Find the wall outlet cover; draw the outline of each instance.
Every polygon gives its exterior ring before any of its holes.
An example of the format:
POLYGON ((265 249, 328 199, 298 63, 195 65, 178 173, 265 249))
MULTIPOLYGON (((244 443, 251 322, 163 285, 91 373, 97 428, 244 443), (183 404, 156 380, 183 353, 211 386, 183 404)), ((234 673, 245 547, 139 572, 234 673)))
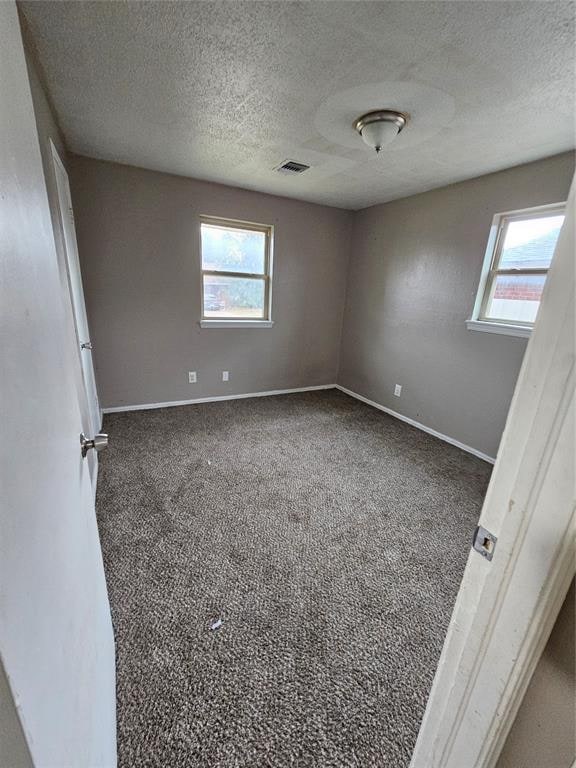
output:
POLYGON ((229 381, 229 372, 227 371, 222 371, 222 380, 225 381, 229 381))
POLYGON ((399 397, 401 396, 402 386, 397 384, 396 383, 394 390, 394 394, 395 396, 399 397))
POLYGON ((188 379, 189 383, 196 383, 197 381, 197 375, 195 371, 189 371, 188 375, 188 379))

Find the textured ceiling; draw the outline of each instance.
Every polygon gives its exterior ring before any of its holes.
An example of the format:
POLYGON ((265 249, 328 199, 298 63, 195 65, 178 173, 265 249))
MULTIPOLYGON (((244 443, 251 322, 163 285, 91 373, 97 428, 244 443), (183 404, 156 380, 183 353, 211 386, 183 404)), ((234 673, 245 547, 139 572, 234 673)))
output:
POLYGON ((68 147, 76 153, 341 207, 357 209, 571 149, 574 145, 574 3, 560 2, 477 2, 473 0, 458 2, 254 2, 239 0, 228 2, 43 2, 21 2, 68 147), (377 159, 352 131, 351 122, 364 109, 391 107, 411 112, 411 121, 396 141, 377 159), (272 169, 287 158, 312 165, 305 174, 291 178, 272 169))

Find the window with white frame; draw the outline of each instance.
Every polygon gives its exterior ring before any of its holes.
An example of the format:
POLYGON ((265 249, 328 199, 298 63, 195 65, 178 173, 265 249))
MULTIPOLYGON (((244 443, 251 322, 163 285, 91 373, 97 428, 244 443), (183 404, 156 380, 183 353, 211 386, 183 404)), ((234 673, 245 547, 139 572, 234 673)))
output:
POLYGON ((210 217, 201 217, 202 320, 208 323, 222 321, 254 323, 271 321, 272 227, 260 224, 240 222, 210 217))
POLYGON ((469 328, 505 333, 507 329, 517 329, 520 335, 528 335, 536 319, 542 293, 557 241, 565 216, 565 204, 555 205, 498 214, 494 217, 473 316, 468 323, 469 328))

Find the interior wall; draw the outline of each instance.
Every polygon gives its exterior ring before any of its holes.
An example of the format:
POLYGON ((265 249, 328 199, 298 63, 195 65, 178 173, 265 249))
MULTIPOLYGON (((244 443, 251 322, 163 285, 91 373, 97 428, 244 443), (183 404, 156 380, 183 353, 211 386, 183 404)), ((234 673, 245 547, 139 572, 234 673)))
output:
POLYGON ((330 384, 336 382, 349 250, 352 213, 342 210, 78 156, 70 155, 69 166, 78 241, 101 406, 113 407, 330 384), (199 216, 203 214, 274 225, 272 328, 200 328, 200 291, 199 216), (197 371, 197 384, 188 384, 188 371, 197 371), (222 382, 222 370, 230 371, 230 382, 222 382))
POLYGON ((574 168, 574 153, 567 153, 360 211, 355 213, 342 340, 339 384, 382 405, 494 458, 496 454, 527 341, 521 338, 466 330, 465 321, 471 316, 493 215, 499 212, 535 206, 566 200, 574 168), (402 386, 401 398, 393 396, 395 383, 402 386))
POLYGON ((576 715, 575 692, 576 688, 575 659, 576 638, 575 631, 575 587, 573 581, 544 651, 535 671, 497 764, 497 768, 562 768, 571 768, 576 758, 576 715))
MULTIPOLYGON (((42 80, 41 69, 27 26, 25 18, 20 12, 19 18, 23 39, 27 70, 34 107, 35 119, 38 132, 44 174, 51 204, 51 212, 53 223, 58 225, 57 216, 57 192, 55 180, 52 170, 52 161, 49 141, 52 140, 64 165, 67 166, 67 153, 61 131, 57 123, 56 117, 42 80)), ((59 231, 59 226, 54 226, 55 231, 59 231)))

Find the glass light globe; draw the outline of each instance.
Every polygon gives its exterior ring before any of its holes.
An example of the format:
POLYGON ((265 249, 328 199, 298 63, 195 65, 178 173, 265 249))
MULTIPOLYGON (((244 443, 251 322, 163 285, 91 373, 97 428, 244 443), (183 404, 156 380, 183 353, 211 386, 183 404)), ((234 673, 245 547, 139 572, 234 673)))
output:
POLYGON ((353 124, 354 129, 360 134, 365 144, 378 152, 384 147, 394 140, 397 135, 405 126, 408 120, 408 114, 393 110, 385 109, 371 111, 361 116, 356 119, 353 124))
POLYGON ((363 128, 361 134, 363 141, 370 147, 378 152, 385 146, 394 140, 399 133, 399 129, 398 125, 392 122, 384 121, 376 121, 367 124, 363 128))

